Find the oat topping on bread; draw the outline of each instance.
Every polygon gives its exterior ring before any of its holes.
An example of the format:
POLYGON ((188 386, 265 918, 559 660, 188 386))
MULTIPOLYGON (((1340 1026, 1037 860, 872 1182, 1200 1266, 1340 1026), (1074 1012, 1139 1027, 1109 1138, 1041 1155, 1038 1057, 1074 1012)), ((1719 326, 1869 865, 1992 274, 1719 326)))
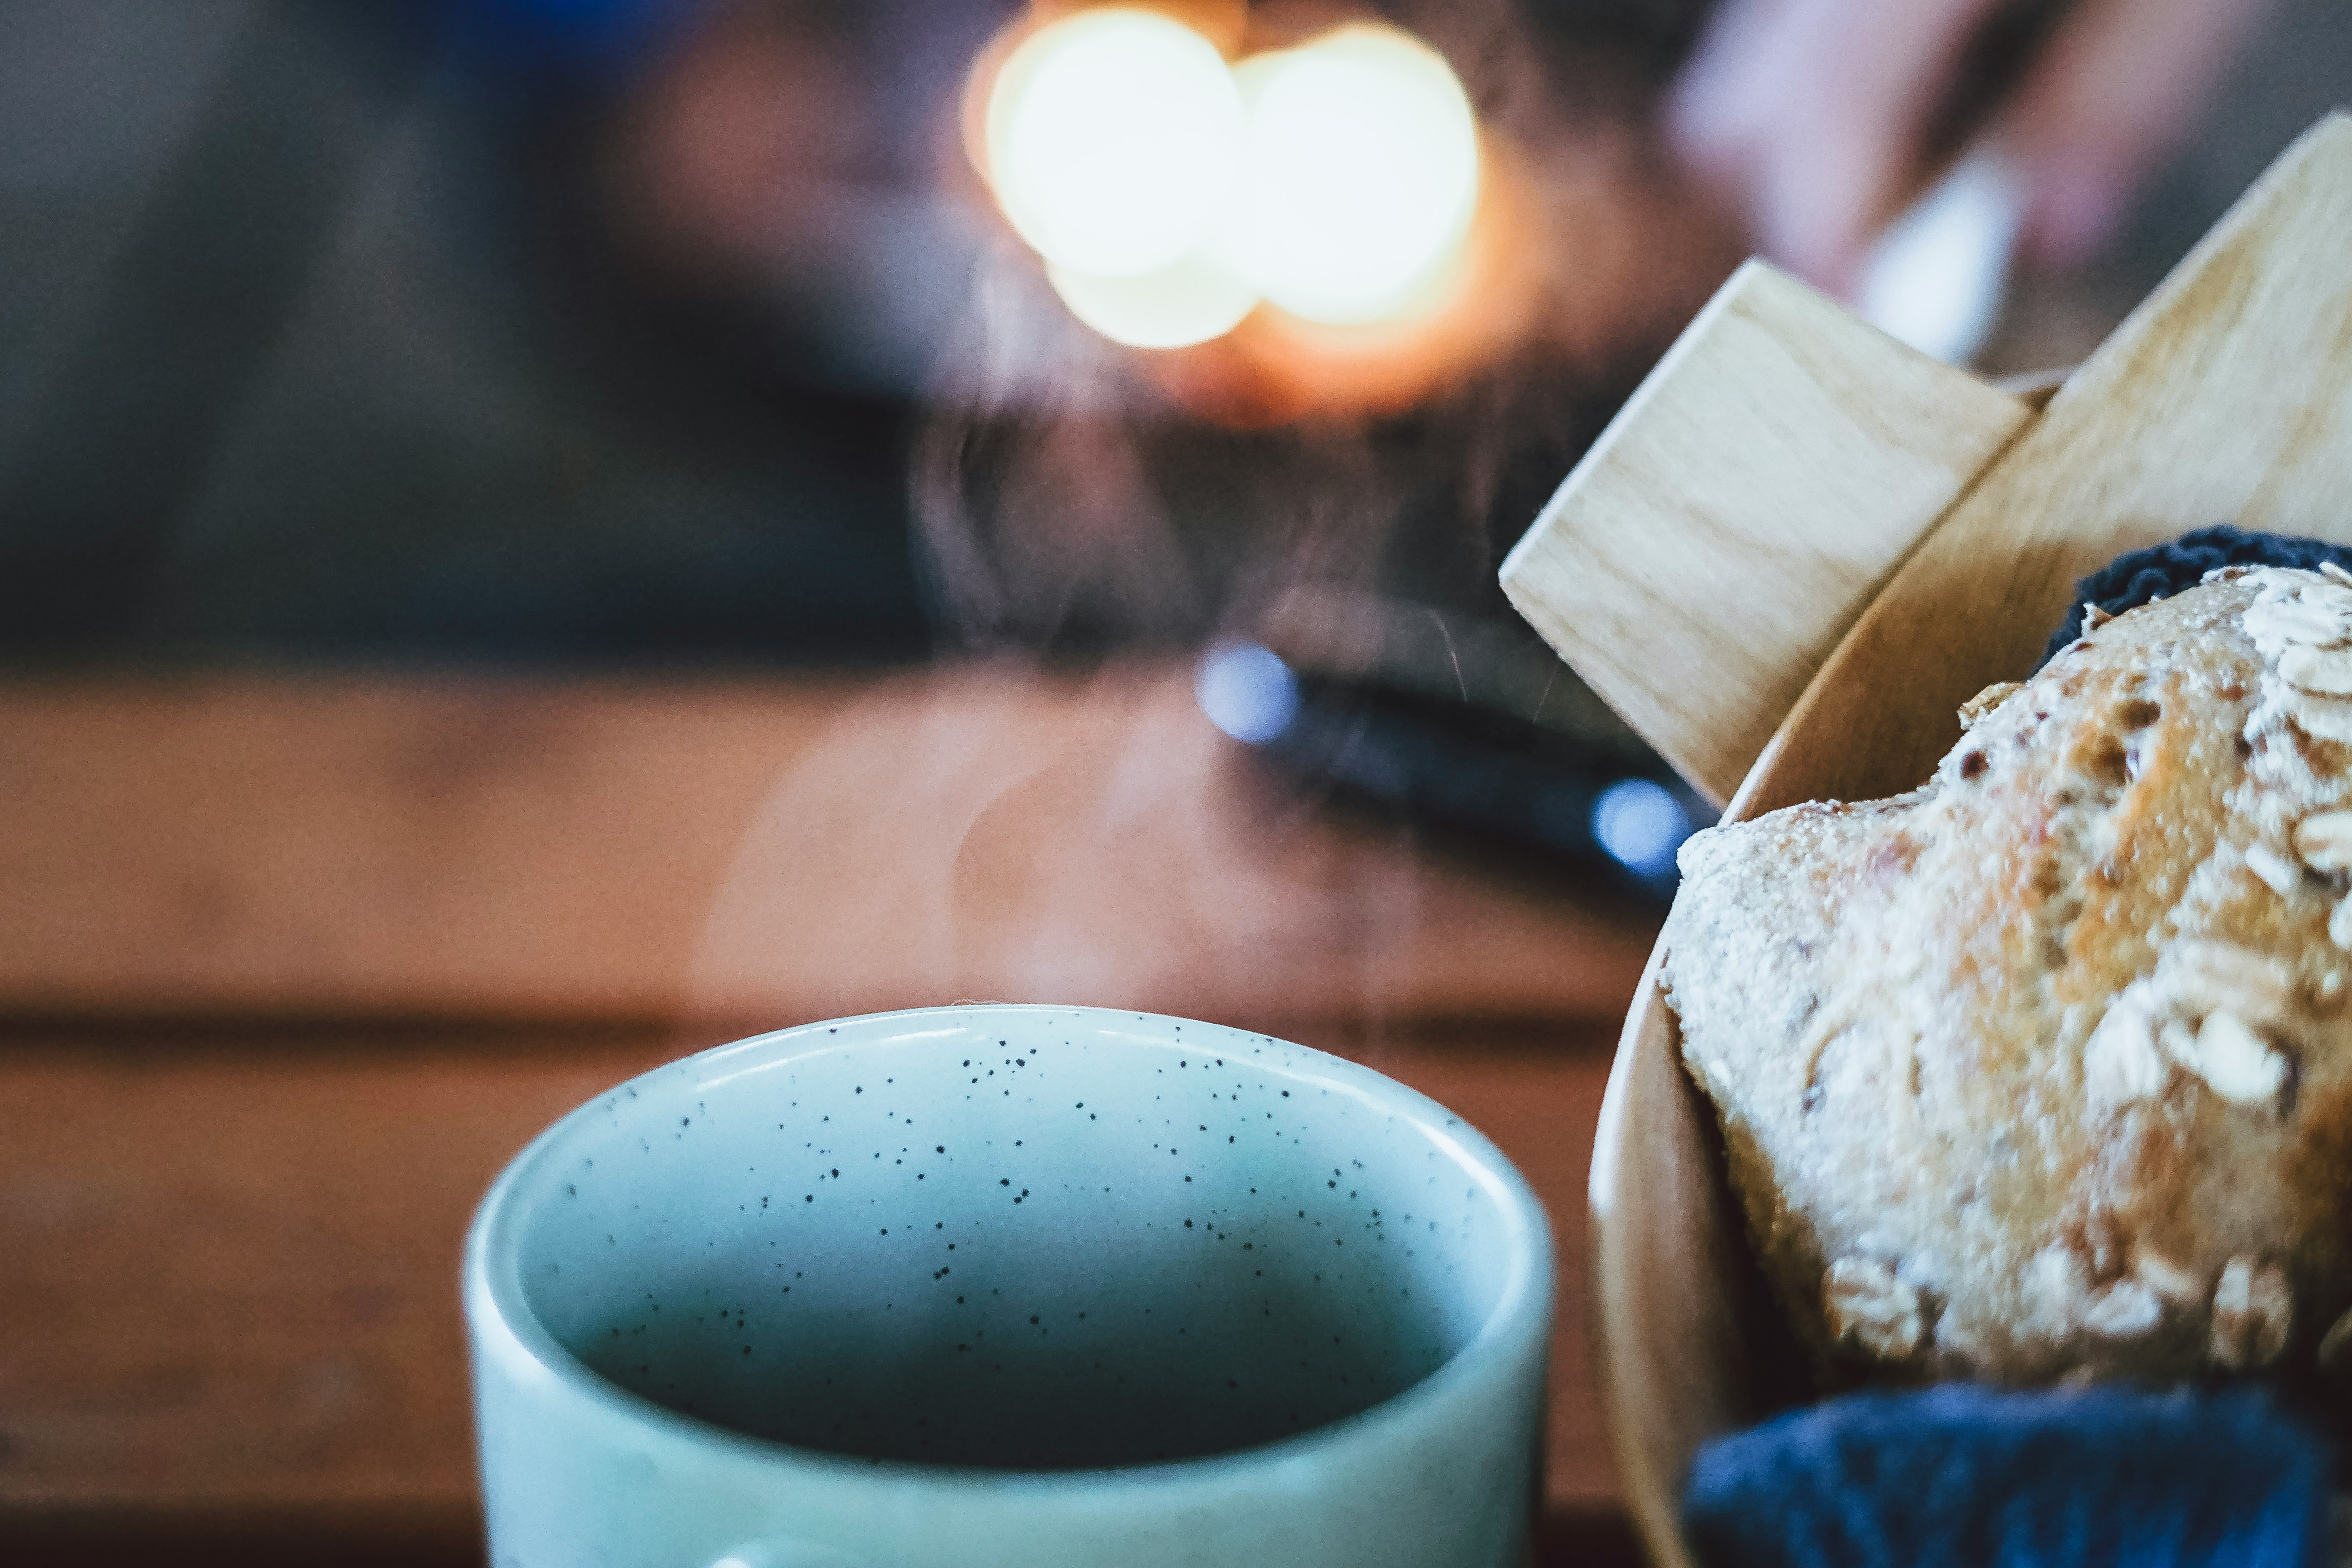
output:
POLYGON ((1963 736, 1923 788, 1887 802, 1811 804, 1696 836, 1682 851, 1685 882, 1667 926, 1664 979, 1689 1071, 1718 1109, 1737 1188, 1769 1282, 1820 1360, 1896 1378, 1972 1376, 2018 1384, 2112 1375, 2172 1379, 2318 1363, 2352 1372, 2352 579, 2340 573, 2231 568, 2181 594, 2099 624, 2023 684, 1991 689, 1962 710, 1963 736))

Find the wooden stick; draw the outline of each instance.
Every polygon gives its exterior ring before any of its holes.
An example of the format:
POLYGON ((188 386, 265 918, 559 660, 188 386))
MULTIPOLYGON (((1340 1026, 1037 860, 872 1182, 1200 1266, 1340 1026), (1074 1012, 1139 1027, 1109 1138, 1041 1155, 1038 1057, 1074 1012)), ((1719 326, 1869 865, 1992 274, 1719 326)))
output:
POLYGON ((1502 565, 1502 584, 1516 606, 1577 671, 1697 788, 1719 804, 1729 797, 1806 684, 1895 566, 2032 416, 2028 404, 1898 343, 1797 280, 1751 261, 1722 288, 1608 428, 1502 565))

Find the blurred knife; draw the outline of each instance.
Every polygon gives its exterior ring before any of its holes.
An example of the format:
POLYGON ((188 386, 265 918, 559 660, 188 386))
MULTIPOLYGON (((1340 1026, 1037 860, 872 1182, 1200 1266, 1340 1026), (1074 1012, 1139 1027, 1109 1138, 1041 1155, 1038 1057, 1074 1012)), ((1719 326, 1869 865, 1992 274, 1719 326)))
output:
POLYGON ((1676 880, 1675 855, 1685 838, 1714 819, 1715 812, 1661 763, 1645 768, 1565 735, 1469 702, 1438 698, 1360 676, 1336 676, 1298 668, 1261 644, 1231 641, 1210 649, 1198 667, 1195 694, 1211 722, 1283 772, 1427 826, 1472 838, 1649 899, 1670 898, 1676 880))

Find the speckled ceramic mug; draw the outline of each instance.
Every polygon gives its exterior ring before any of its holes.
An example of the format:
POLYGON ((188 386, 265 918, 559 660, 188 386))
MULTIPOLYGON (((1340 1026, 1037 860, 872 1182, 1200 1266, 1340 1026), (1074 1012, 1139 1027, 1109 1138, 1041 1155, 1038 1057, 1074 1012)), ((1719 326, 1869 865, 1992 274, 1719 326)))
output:
POLYGON ((1358 1065, 1267 1037, 1171 1018, 1085 1009, 982 1005, 879 1015, 770 1034, 682 1060, 601 1096, 544 1132, 497 1181, 473 1225, 464 1269, 489 1542, 494 1568, 1145 1568, 1275 1563, 1292 1568, 1513 1568, 1529 1554, 1552 1273, 1547 1220, 1523 1180, 1483 1137, 1427 1099, 1358 1065))

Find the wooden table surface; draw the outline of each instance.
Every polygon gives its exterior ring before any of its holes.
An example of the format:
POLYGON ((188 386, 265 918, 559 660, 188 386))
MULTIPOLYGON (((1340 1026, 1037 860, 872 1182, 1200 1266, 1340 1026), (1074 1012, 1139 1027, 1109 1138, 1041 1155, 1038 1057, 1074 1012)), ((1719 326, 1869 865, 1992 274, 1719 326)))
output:
POLYGON ((1365 1060, 1465 1113, 1517 1162, 1551 1208, 1562 1262, 1549 1433, 1547 1562, 1629 1562, 1587 1360, 1583 1181, 1609 1048, 1654 928, 1644 913, 1496 876, 1272 786, 1196 715, 1181 671, 1141 667, 1055 680, 1007 668, 767 683, 233 677, 0 683, 0 1557, 11 1561, 479 1563, 457 1259, 470 1209, 496 1169, 546 1122, 603 1087, 692 1048, 808 1018, 973 997, 1148 1007, 1259 1028, 1365 1060))

